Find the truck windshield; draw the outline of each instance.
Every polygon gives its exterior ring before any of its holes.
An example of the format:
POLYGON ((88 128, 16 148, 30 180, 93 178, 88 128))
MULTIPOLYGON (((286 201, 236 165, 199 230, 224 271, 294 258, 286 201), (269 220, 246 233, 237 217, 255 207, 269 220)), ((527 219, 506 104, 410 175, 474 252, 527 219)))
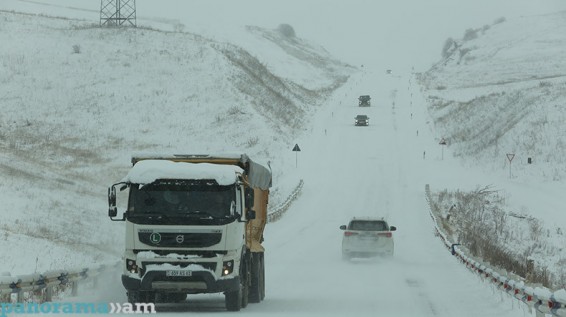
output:
POLYGON ((223 186, 219 185, 213 180, 200 180, 196 181, 176 180, 159 180, 147 185, 132 184, 130 191, 130 195, 128 209, 129 214, 133 216, 142 216, 146 215, 151 216, 161 215, 169 217, 189 217, 212 218, 225 218, 233 216, 235 212, 236 200, 235 185, 223 186))

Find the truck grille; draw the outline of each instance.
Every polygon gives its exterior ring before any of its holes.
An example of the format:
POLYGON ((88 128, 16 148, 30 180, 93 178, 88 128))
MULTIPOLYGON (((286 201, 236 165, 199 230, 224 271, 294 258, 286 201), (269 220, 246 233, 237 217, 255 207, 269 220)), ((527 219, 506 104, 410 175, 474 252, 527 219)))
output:
POLYGON ((179 248, 194 248, 209 247, 218 244, 222 238, 222 233, 158 233, 159 239, 157 239, 155 233, 143 232, 139 232, 138 237, 141 242, 147 245, 153 246, 179 248))

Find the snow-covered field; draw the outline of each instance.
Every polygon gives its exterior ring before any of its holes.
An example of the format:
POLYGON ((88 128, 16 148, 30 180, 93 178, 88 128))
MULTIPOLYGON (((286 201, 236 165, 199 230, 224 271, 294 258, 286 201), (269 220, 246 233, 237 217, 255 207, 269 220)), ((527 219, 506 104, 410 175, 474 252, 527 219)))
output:
MULTIPOLYGON (((106 218, 106 187, 126 174, 132 152, 242 152, 271 161, 275 174, 272 205, 283 201, 300 179, 306 180, 302 194, 282 220, 269 226, 266 232, 268 274, 266 302, 248 307, 244 312, 265 314, 340 315, 347 313, 368 316, 380 311, 389 316, 407 303, 406 316, 515 316, 528 313, 495 294, 452 258, 434 236, 423 194, 425 183, 436 189, 468 190, 491 184, 503 192, 510 209, 541 219, 548 230, 566 229, 562 194, 566 187, 562 154, 563 117, 563 42, 558 36, 564 27, 563 14, 549 14, 566 8, 560 1, 542 2, 477 1, 458 4, 439 0, 423 4, 403 0, 388 7, 366 1, 288 1, 284 3, 211 1, 192 8, 178 1, 138 1, 138 29, 98 29, 98 1, 43 0, 39 1, 2 0, 0 6, 0 43, 11 43, 0 47, 0 162, 2 214, 0 225, 0 251, 3 255, 0 271, 19 274, 65 267, 75 267, 119 259, 123 241, 122 227, 106 218), (382 215, 399 228, 396 237, 396 257, 391 261, 341 263, 339 249, 341 234, 337 227, 357 215, 382 215), (450 36, 458 41, 467 28, 482 28, 485 24, 491 27, 460 47, 470 49, 458 66, 456 58, 425 72, 439 60, 443 42, 450 36), (449 108, 492 93, 499 97, 504 92, 521 102, 503 101, 499 111, 454 111, 456 118, 442 121, 449 108), (358 113, 357 96, 371 94, 370 127, 353 127, 353 117, 358 113), (283 22, 295 27, 297 38, 284 38, 276 28, 283 22), (485 147, 488 130, 502 131, 494 148, 485 147), (509 150, 517 153, 510 178, 504 156, 509 150), (295 168, 294 143, 302 148, 295 168), (434 101, 455 101, 442 109, 434 101), (450 142, 446 148, 437 144, 442 136, 450 142), (516 124, 499 127, 496 123, 511 120, 516 124), (530 144, 522 139, 525 134, 535 139, 530 144), (534 157, 534 164, 527 165, 524 157, 534 157), (420 86, 412 71, 421 73, 420 86), (519 152, 533 142, 528 153, 519 152)), ((113 281, 103 293, 90 300, 126 301, 119 281, 113 281)), ((198 311, 223 303, 217 295, 190 302, 187 310, 198 311)), ((555 254, 564 259, 563 236, 551 236, 555 254)))

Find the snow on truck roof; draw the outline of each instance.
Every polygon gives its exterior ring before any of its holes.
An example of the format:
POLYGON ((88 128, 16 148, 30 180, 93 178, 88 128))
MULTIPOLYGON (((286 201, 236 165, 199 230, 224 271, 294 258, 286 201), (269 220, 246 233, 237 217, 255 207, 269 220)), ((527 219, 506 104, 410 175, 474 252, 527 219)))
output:
POLYGON ((158 179, 215 179, 219 185, 227 185, 234 184, 236 180, 236 173, 244 173, 241 167, 234 165, 224 165, 205 163, 198 163, 176 162, 165 160, 144 160, 136 163, 121 182, 126 182, 138 184, 148 184, 153 182, 158 179))

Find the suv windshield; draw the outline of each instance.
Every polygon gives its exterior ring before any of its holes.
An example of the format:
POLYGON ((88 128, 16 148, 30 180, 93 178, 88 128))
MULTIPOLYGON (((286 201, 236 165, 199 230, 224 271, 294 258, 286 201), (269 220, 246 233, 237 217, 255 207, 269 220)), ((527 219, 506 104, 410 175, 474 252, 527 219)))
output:
POLYGON ((153 216, 160 215, 168 217, 180 217, 224 218, 232 216, 235 210, 236 202, 235 185, 223 186, 219 185, 213 180, 186 181, 184 180, 159 180, 153 183, 145 185, 135 184, 131 186, 128 210, 129 214, 133 216, 153 216))
POLYGON ((389 230, 387 225, 385 221, 368 221, 354 220, 356 221, 351 221, 349 225, 349 230, 364 231, 385 231, 389 230))

